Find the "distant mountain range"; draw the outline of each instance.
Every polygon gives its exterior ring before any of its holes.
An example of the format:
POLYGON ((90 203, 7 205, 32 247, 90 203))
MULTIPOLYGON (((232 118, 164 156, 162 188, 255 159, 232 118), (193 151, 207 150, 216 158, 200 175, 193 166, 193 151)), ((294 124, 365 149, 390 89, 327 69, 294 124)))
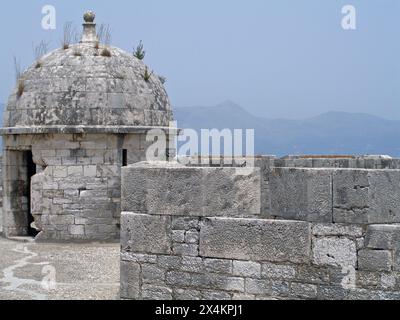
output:
MULTIPOLYGON (((303 120, 269 119, 254 116, 230 100, 213 107, 192 107, 174 108, 174 115, 180 128, 191 128, 196 130, 205 129, 255 129, 255 154, 272 154, 278 156, 304 154, 352 154, 356 155, 371 154, 383 154, 395 157, 400 157, 400 121, 389 120, 367 114, 338 112, 328 112, 315 117, 303 120)), ((4 104, 0 104, 0 119, 2 123, 4 104)))
POLYGON ((372 154, 383 154, 395 157, 400 156, 400 121, 393 121, 366 114, 338 112, 328 112, 315 117, 303 120, 269 119, 254 116, 230 100, 213 107, 196 107, 174 108, 174 114, 180 128, 192 128, 198 130, 202 128, 233 129, 255 129, 255 154, 271 154, 279 156, 305 154, 353 154, 357 155, 372 154))

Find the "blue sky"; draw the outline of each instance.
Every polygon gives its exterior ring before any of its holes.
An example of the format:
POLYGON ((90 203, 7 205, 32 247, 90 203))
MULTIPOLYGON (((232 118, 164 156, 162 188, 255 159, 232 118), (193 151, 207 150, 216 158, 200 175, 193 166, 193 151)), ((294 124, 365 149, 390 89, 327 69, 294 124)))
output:
POLYGON ((0 16, 2 47, 0 54, 0 67, 2 71, 2 84, 0 88, 0 101, 5 101, 14 83, 13 55, 17 56, 25 67, 33 62, 32 44, 42 40, 51 41, 50 49, 59 48, 64 21, 73 21, 79 29, 83 11, 92 9, 97 13, 96 23, 110 23, 112 31, 112 44, 129 51, 142 39, 147 51, 145 62, 158 73, 167 77, 167 89, 173 106, 214 105, 229 98, 254 114, 268 117, 301 118, 314 116, 327 111, 365 112, 391 119, 400 119, 400 2, 396 0, 301 0, 190 0, 125 0, 104 1, 15 0, 3 1, 0 16), (341 28, 341 7, 347 4, 355 6, 357 13, 357 30, 346 31, 341 28), (47 31, 41 28, 41 8, 47 4, 54 5, 57 11, 57 30, 47 31))

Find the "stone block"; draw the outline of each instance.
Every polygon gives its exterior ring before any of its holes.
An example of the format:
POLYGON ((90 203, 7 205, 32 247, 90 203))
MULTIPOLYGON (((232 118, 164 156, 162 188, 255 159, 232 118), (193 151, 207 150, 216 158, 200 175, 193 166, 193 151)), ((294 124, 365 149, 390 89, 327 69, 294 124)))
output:
POLYGON ((182 257, 178 256, 158 255, 157 258, 157 265, 164 269, 169 270, 177 270, 179 269, 181 265, 182 257))
POLYGON ((148 215, 123 212, 121 215, 121 245, 123 251, 131 251, 139 253, 170 254, 172 241, 171 236, 171 217, 153 216, 148 215))
POLYGON ((178 255, 185 256, 183 255, 192 256, 197 256, 198 254, 198 244, 174 243, 172 249, 173 254, 178 255))
POLYGON ((176 300, 191 300, 189 301, 197 300, 201 300, 201 292, 197 290, 187 289, 177 289, 175 290, 174 291, 174 296, 176 300))
POLYGON ((232 300, 247 301, 252 301, 256 299, 255 295, 247 294, 238 293, 234 293, 232 297, 232 300))
POLYGON ((78 177, 83 175, 83 170, 82 166, 69 166, 68 169, 68 175, 69 177, 74 176, 78 176, 78 177))
MULTIPOLYGON (((400 250, 395 250, 394 253, 394 265, 393 267, 394 271, 400 271, 400 250)), ((400 285, 400 280, 399 283, 400 285)))
POLYGON ((170 286, 177 287, 186 287, 190 286, 191 282, 192 276, 190 273, 177 271, 168 271, 166 274, 166 284, 170 286))
POLYGON ((231 300, 231 296, 229 293, 221 291, 216 291, 206 290, 202 292, 202 299, 205 300, 214 301, 218 301, 223 300, 221 301, 227 300, 231 300))
POLYGON ((220 290, 229 291, 244 292, 244 279, 239 277, 235 277, 209 273, 195 273, 191 275, 191 284, 193 287, 200 288, 220 290))
POLYGON ((232 273, 232 262, 231 260, 221 259, 213 259, 207 258, 205 259, 204 260, 204 264, 207 272, 221 273, 223 274, 224 273, 228 274, 232 273))
POLYGON ((316 299, 317 295, 317 286, 312 284, 299 283, 293 282, 290 286, 290 294, 296 297, 297 297, 305 299, 316 299))
POLYGON ((52 225, 65 225, 63 226, 73 225, 74 223, 74 216, 70 215, 50 215, 49 218, 49 223, 52 225))
POLYGON ((396 289, 396 287, 398 279, 395 274, 391 274, 383 273, 380 277, 380 285, 383 289, 387 290, 391 289, 390 290, 396 289))
POLYGON ((250 261, 233 261, 233 275, 237 276, 259 278, 261 273, 261 265, 258 263, 250 261))
POLYGON ((313 243, 313 261, 315 265, 342 267, 356 267, 357 257, 357 250, 355 241, 351 239, 342 237, 324 237, 320 238, 314 238, 313 243))
POLYGON ((287 295, 289 292, 289 282, 279 281, 264 280, 254 279, 246 279, 245 292, 251 294, 261 295, 268 296, 274 296, 287 295))
POLYGON ((320 300, 344 300, 348 299, 348 290, 340 286, 322 285, 318 287, 317 299, 320 300))
POLYGON ((362 271, 361 270, 356 273, 356 285, 359 287, 365 288, 372 287, 378 287, 380 283, 380 275, 378 272, 362 271))
POLYGON ((335 170, 333 177, 333 191, 334 189, 333 199, 334 221, 341 223, 356 223, 360 224, 383 223, 396 223, 400 222, 400 185, 397 183, 400 178, 400 170, 358 170, 352 169, 350 170, 335 170))
POLYGON ((146 263, 151 264, 151 263, 155 264, 157 261, 157 256, 155 255, 140 254, 136 254, 131 252, 122 252, 121 255, 121 260, 124 261, 129 261, 141 263, 146 263))
POLYGON ((96 177, 97 167, 96 165, 85 165, 84 167, 83 165, 84 176, 87 177, 96 177))
POLYGON ((198 229, 199 225, 199 220, 198 218, 186 217, 173 217, 172 220, 172 228, 175 230, 185 230, 198 229))
POLYGON ((158 162, 154 163, 141 163, 122 168, 122 210, 142 213, 157 214, 195 216, 244 216, 260 214, 260 176, 258 168, 212 168, 186 167, 176 164, 158 162))
POLYGON ((173 230, 172 233, 172 241, 175 242, 180 243, 184 243, 185 241, 185 231, 183 230, 173 230))
POLYGON ((392 267, 393 261, 392 252, 387 250, 374 250, 367 249, 358 251, 358 266, 359 270, 372 271, 390 271, 392 267))
POLYGON ((376 249, 389 250, 400 249, 400 225, 369 225, 366 232, 365 243, 366 247, 376 249))
POLYGON ((85 233, 85 227, 82 225, 70 225, 69 228, 69 232, 73 235, 84 235, 85 233))
POLYGON ((343 236, 348 237, 355 238, 363 236, 363 229, 361 226, 357 225, 334 224, 332 223, 318 223, 313 225, 312 229, 313 235, 318 236, 343 236))
POLYGON ((53 169, 53 176, 56 178, 66 178, 68 175, 68 167, 66 166, 54 166, 53 169))
POLYGON ((161 286, 148 285, 144 284, 142 288, 142 299, 145 300, 172 300, 172 291, 170 288, 161 286))
POLYGON ((181 262, 181 264, 180 268, 182 271, 189 272, 195 272, 199 273, 200 272, 204 272, 204 263, 202 259, 203 258, 197 257, 187 256, 183 256, 181 262))
POLYGON ((299 262, 308 262, 310 259, 310 250, 311 244, 309 223, 297 221, 282 221, 250 219, 214 218, 205 218, 202 222, 200 234, 200 255, 204 257, 243 260, 281 262, 286 261, 298 263, 299 262))
POLYGON ((121 261, 120 268, 120 278, 121 288, 120 290, 121 298, 130 299, 138 299, 140 294, 140 266, 138 263, 121 261))
POLYGON ((152 264, 142 264, 141 267, 142 282, 144 283, 148 283, 159 284, 164 283, 165 279, 165 273, 164 269, 162 269, 152 264))
POLYGON ((269 183, 271 202, 270 214, 285 220, 298 220, 314 222, 332 222, 332 200, 331 171, 322 169, 306 169, 284 168, 272 168, 269 174, 269 183))
POLYGON ((262 266, 261 275, 263 278, 272 279, 282 279, 286 280, 295 278, 296 272, 296 271, 295 267, 288 265, 280 265, 269 263, 263 263, 262 266))
POLYGON ((199 240, 199 232, 197 231, 187 231, 185 235, 185 242, 189 244, 198 244, 199 240))

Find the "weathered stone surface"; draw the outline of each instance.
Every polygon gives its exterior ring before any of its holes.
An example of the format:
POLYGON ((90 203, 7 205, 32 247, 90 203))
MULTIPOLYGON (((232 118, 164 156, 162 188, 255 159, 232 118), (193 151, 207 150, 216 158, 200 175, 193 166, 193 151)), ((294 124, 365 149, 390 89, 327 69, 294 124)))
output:
POLYGON ((157 265, 149 264, 142 264, 141 267, 142 282, 144 283, 148 283, 159 284, 164 282, 165 280, 165 270, 156 266, 157 265))
POLYGON ((398 182, 400 178, 400 170, 335 170, 333 177, 333 188, 334 192, 333 196, 334 216, 334 222, 367 224, 376 223, 395 223, 400 222, 400 186, 398 182))
POLYGON ((142 299, 145 300, 172 300, 172 291, 170 288, 166 287, 152 285, 148 285, 144 284, 142 288, 142 299))
POLYGON ((313 262, 317 265, 327 265, 339 267, 346 267, 350 266, 355 267, 357 260, 357 250, 355 241, 348 238, 336 237, 323 237, 321 238, 314 238, 313 243, 313 262))
POLYGON ((358 266, 359 270, 374 271, 390 271, 392 267, 393 261, 392 252, 387 250, 374 250, 367 249, 358 251, 358 266))
POLYGON ((308 284, 292 282, 290 287, 290 291, 291 295, 302 298, 309 299, 315 299, 317 296, 317 286, 312 284, 308 284))
POLYGON ((259 169, 255 168, 195 168, 156 162, 154 163, 141 163, 123 168, 122 173, 122 210, 142 213, 195 216, 244 216, 260 214, 260 178, 259 169))
POLYGON ((235 277, 209 273, 200 273, 198 274, 192 274, 191 279, 191 284, 193 287, 200 288, 221 290, 230 291, 240 292, 244 292, 244 279, 240 277, 235 277))
POLYGON ((167 285, 173 286, 186 287, 190 286, 192 277, 190 273, 177 271, 170 271, 166 273, 166 281, 167 285))
POLYGON ((380 273, 368 271, 361 271, 361 270, 356 273, 356 282, 357 286, 364 287, 378 287, 380 283, 380 273))
MULTIPOLYGON (((337 223, 330 221, 318 221, 313 223, 306 221, 270 220, 253 218, 225 216, 219 217, 217 212, 213 217, 190 216, 191 213, 182 213, 182 216, 168 216, 171 220, 170 232, 172 253, 178 256, 158 255, 154 270, 146 278, 147 283, 172 290, 172 297, 178 299, 249 299, 253 300, 272 299, 395 299, 400 297, 400 255, 397 225, 363 225, 364 223, 348 221, 337 223), (165 273, 165 281, 161 277, 165 273)), ((352 195, 354 201, 360 200, 357 191, 364 189, 361 176, 352 195)), ((147 297, 159 294, 146 290, 147 297)), ((306 220, 311 218, 307 215, 297 218, 306 220)), ((146 264, 146 270, 151 270, 146 264)))
POLYGON ((250 277, 259 278, 261 273, 261 264, 250 261, 233 261, 233 275, 237 276, 246 277, 250 277))
POLYGON ((279 281, 262 280, 254 279, 246 279, 246 293, 252 294, 272 296, 287 295, 289 291, 289 282, 279 281))
POLYGON ((355 238, 360 237, 363 235, 363 229, 361 226, 355 225, 336 224, 330 223, 317 223, 319 224, 314 224, 312 228, 313 235, 318 236, 343 236, 355 238))
POLYGON ((121 271, 121 298, 130 299, 138 299, 140 292, 140 265, 134 262, 129 262, 121 261, 120 267, 121 271))
POLYGON ((285 219, 289 219, 318 222, 332 222, 332 200, 331 171, 318 169, 272 168, 269 174, 269 183, 271 202, 270 215, 285 219))
POLYGON ((205 218, 202 223, 200 234, 200 255, 204 257, 246 260, 261 261, 276 261, 307 262, 310 258, 310 227, 308 223, 304 222, 263 220, 251 219, 211 218, 205 218), (295 233, 296 237, 292 237, 295 233))
MULTIPOLYGON (((394 268, 393 266, 394 271, 400 271, 400 250, 395 250, 394 253, 394 268)), ((400 281, 399 282, 400 284, 400 281)))
POLYGON ((199 218, 195 217, 173 217, 172 220, 172 228, 175 230, 189 230, 198 229, 199 227, 199 218))
POLYGON ((367 229, 365 243, 366 247, 376 249, 400 249, 400 225, 369 225, 367 229))
POLYGON ((380 277, 380 285, 383 289, 388 290, 394 290, 400 288, 398 287, 396 288, 398 276, 397 276, 394 274, 382 274, 380 277))
POLYGON ((175 270, 179 269, 181 265, 182 257, 178 256, 164 255, 158 255, 157 258, 157 265, 167 270, 175 270))
POLYGON ((207 291, 203 291, 202 298, 204 300, 212 300, 216 301, 221 300, 229 300, 231 299, 231 295, 229 293, 221 291, 217 291, 205 290, 207 291))
POLYGON ((286 279, 284 280, 296 278, 295 277, 296 273, 296 271, 295 267, 288 265, 280 265, 269 263, 263 263, 262 266, 261 276, 265 278, 274 279, 286 279))
POLYGON ((182 257, 180 269, 183 271, 190 272, 204 272, 204 263, 202 259, 202 258, 197 257, 186 256, 182 257))
POLYGON ((157 76, 152 75, 149 81, 144 80, 143 75, 147 67, 132 55, 113 47, 108 47, 110 57, 104 57, 99 53, 105 48, 102 44, 100 49, 96 49, 92 43, 77 43, 65 50, 61 48, 50 53, 40 60, 40 68, 35 64, 26 70, 21 76, 24 86, 24 90, 21 96, 17 99, 17 88, 13 91, 8 102, 4 120, 4 127, 52 126, 68 125, 85 126, 110 126, 114 125, 157 126, 167 126, 172 117, 171 107, 163 85, 157 76))
POLYGON ((180 243, 184 243, 185 241, 185 231, 183 230, 173 230, 172 233, 172 241, 175 242, 180 243))
POLYGON ((232 260, 220 259, 215 259, 205 258, 204 261, 206 271, 209 272, 222 273, 222 274, 226 273, 228 274, 232 273, 232 260))
POLYGON ((201 300, 201 292, 197 290, 185 289, 176 289, 174 292, 174 298, 177 300, 201 300))
POLYGON ((183 255, 192 256, 197 256, 198 254, 198 246, 197 244, 177 243, 179 244, 175 244, 172 246, 172 250, 173 254, 178 255, 185 256, 183 255))
POLYGON ((123 251, 131 251, 139 253, 146 253, 171 254, 171 218, 163 216, 154 216, 124 212, 121 216, 121 245, 123 251))
POLYGON ((157 257, 156 255, 140 254, 129 252, 122 252, 121 255, 121 260, 124 261, 128 261, 142 263, 151 263, 155 264, 157 261, 157 257))

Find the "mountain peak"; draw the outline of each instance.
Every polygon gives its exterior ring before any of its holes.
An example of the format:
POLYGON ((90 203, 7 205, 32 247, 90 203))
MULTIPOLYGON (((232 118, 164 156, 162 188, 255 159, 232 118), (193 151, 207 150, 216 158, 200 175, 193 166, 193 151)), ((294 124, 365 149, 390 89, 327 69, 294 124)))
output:
POLYGON ((237 109, 241 109, 243 110, 238 104, 231 100, 227 99, 228 100, 223 101, 215 106, 217 107, 232 108, 237 109))

